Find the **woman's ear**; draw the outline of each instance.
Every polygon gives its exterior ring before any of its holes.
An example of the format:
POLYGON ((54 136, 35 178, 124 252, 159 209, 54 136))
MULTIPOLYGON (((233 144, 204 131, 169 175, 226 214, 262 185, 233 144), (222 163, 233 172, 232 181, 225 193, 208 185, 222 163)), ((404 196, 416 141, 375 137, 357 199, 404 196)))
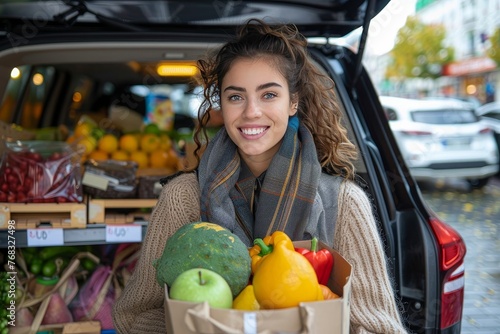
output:
POLYGON ((290 116, 297 114, 299 102, 298 103, 298 98, 296 94, 295 93, 292 97, 291 102, 290 116))

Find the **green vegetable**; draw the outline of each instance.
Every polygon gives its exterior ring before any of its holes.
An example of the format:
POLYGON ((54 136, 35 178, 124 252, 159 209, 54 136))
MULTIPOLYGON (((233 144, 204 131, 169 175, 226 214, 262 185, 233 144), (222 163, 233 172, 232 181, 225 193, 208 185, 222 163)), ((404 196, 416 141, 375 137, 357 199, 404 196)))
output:
POLYGON ((43 265, 43 261, 39 258, 34 258, 32 261, 29 269, 32 274, 37 275, 41 273, 43 265))
MULTIPOLYGON (((9 312, 7 308, 10 304, 12 292, 11 282, 6 279, 10 279, 10 275, 7 274, 7 272, 0 272, 0 334, 7 333, 9 332, 7 317, 9 312)), ((17 293, 17 288, 16 291, 17 293)))
POLYGON ((56 275, 57 271, 57 266, 54 260, 50 259, 51 260, 46 261, 43 265, 41 273, 44 277, 52 277, 56 275))
POLYGON ((48 246, 50 247, 45 247, 40 250, 38 257, 42 260, 44 261, 52 258, 58 256, 71 257, 81 251, 81 248, 74 246, 48 246))
POLYGON ((84 269, 90 271, 90 272, 94 271, 97 266, 97 263, 96 263, 92 260, 88 258, 85 258, 81 260, 81 264, 84 269))
POLYGON ((251 268, 250 263, 251 259, 246 246, 237 236, 219 225, 205 222, 196 222, 185 225, 177 230, 166 242, 161 259, 156 260, 154 264, 157 271, 156 276, 160 285, 166 284, 170 287, 177 276, 188 269, 197 268, 203 268, 211 270, 219 274, 228 282, 234 297, 247 285, 250 275, 251 268))

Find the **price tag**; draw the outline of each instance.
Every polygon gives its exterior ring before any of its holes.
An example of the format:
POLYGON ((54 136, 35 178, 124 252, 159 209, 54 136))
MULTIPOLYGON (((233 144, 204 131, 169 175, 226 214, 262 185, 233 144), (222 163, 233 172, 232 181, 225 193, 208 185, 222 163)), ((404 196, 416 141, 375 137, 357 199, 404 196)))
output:
POLYGON ((53 246, 64 245, 64 238, 63 229, 55 229, 49 228, 51 229, 45 229, 42 228, 38 229, 27 229, 27 242, 28 246, 53 246))
POLYGON ((141 225, 129 224, 125 225, 107 225, 106 230, 106 242, 141 242, 142 238, 142 229, 141 225))

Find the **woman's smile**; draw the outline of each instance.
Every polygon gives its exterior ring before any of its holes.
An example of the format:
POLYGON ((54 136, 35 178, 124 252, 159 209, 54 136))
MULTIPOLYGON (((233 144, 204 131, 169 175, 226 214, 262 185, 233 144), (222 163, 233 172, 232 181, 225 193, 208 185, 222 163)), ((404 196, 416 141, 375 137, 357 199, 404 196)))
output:
POLYGON ((257 139, 263 136, 269 127, 242 127, 241 126, 240 131, 245 138, 250 139, 257 139))

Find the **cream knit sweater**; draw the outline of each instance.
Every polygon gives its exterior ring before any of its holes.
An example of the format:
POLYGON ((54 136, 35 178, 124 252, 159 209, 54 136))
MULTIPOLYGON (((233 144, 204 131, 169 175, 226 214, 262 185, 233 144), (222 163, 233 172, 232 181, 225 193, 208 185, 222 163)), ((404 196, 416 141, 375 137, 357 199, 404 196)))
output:
MULTIPOLYGON (((402 324, 386 269, 385 257, 371 210, 370 203, 364 192, 352 182, 342 182, 338 202, 338 216, 335 230, 333 247, 353 265, 351 312, 351 333, 407 333, 402 324)), ((132 277, 114 306, 113 313, 114 324, 118 333, 166 333, 164 316, 164 290, 156 281, 156 272, 152 265, 153 261, 161 257, 166 240, 181 226, 200 219, 199 202, 200 190, 194 173, 180 175, 172 180, 163 188, 158 204, 155 208, 141 249, 140 257, 132 277)))

